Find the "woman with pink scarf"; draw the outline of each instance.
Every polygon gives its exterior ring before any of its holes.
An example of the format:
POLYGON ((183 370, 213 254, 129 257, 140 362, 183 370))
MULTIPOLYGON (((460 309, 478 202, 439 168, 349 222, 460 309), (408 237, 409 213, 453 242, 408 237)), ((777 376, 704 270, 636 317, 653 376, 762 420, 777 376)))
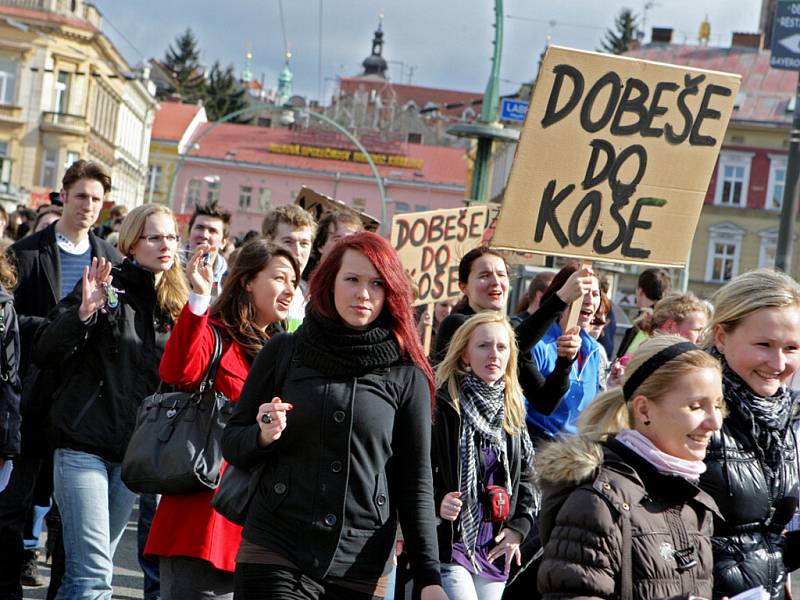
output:
POLYGON ((659 336, 643 343, 632 355, 621 386, 598 396, 580 416, 577 435, 545 446, 537 451, 536 464, 543 495, 539 527, 544 551, 537 582, 543 598, 614 598, 645 600, 688 598, 711 598, 713 562, 711 540, 713 516, 719 512, 713 499, 698 487, 708 443, 722 423, 723 401, 720 364, 710 355, 685 339, 674 336, 659 336))

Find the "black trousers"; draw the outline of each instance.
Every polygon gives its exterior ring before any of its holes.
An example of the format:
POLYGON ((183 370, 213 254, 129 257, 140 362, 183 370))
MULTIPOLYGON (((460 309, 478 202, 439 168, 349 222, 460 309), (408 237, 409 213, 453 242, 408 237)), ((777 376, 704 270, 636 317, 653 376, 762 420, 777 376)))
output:
POLYGON ((381 600, 380 597, 358 592, 328 583, 306 575, 298 570, 276 565, 237 563, 234 578, 234 600, 261 600, 267 598, 271 600, 381 600))
POLYGON ((20 456, 14 459, 13 471, 8 485, 0 495, 0 600, 14 600, 22 598, 22 589, 20 583, 20 578, 24 557, 23 538, 28 510, 32 504, 34 490, 42 463, 41 459, 20 456))

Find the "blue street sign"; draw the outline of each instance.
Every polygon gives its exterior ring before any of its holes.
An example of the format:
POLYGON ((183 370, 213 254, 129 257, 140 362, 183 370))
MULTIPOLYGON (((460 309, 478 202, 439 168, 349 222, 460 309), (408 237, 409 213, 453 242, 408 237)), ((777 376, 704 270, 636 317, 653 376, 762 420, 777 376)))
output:
POLYGON ((772 40, 770 66, 773 68, 795 70, 800 70, 800 1, 788 0, 778 0, 776 8, 775 19, 772 40))
POLYGON ((520 101, 507 98, 503 98, 501 102, 501 120, 517 122, 524 122, 526 114, 528 109, 529 103, 524 101, 520 101))

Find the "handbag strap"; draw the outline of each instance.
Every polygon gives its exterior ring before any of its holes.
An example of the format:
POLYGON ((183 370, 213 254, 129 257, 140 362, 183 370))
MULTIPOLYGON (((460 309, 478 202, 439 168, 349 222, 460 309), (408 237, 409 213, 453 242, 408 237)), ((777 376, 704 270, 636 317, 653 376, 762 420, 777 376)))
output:
POLYGON ((217 327, 210 323, 209 324, 214 336, 214 348, 211 360, 207 372, 198 389, 198 393, 202 393, 209 389, 212 389, 221 358, 222 354, 222 340, 221 335, 217 327))
POLYGON ((632 580, 633 576, 632 553, 632 537, 630 511, 627 509, 622 510, 622 540, 621 575, 621 600, 633 600, 633 584, 632 580))

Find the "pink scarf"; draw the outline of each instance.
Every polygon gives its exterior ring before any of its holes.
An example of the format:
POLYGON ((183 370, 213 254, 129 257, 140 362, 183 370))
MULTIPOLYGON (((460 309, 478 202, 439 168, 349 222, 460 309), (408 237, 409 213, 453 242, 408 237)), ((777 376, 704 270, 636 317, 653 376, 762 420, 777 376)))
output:
POLYGON ((693 481, 697 480, 701 474, 705 472, 706 466, 702 460, 687 460, 676 457, 659 450, 650 439, 638 431, 630 429, 624 429, 615 435, 615 439, 649 462, 660 472, 664 474, 677 475, 693 481))

